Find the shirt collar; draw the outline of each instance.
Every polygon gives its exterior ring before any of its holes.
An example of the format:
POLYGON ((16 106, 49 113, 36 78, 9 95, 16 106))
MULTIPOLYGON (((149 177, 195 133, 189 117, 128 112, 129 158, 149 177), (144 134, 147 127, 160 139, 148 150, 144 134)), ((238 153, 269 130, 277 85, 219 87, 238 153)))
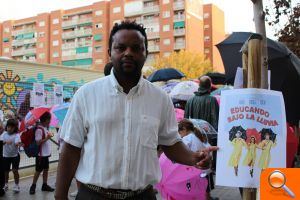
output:
MULTIPOLYGON (((123 88, 118 82, 114 74, 113 69, 112 69, 110 74, 109 77, 109 78, 111 82, 113 87, 116 94, 123 92, 123 88)), ((136 94, 140 95, 142 90, 142 86, 143 86, 145 81, 142 75, 141 76, 136 86, 131 89, 131 90, 129 91, 134 90, 134 93, 138 93, 136 94)))

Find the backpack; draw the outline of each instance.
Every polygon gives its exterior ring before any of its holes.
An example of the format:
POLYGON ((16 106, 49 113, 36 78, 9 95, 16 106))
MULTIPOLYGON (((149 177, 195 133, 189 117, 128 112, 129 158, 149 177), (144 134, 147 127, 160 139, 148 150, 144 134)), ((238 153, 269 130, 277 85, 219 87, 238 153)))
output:
POLYGON ((38 145, 35 139, 35 133, 37 129, 41 129, 43 133, 42 135, 42 139, 46 138, 45 137, 45 134, 44 129, 38 126, 33 126, 26 129, 26 130, 22 132, 20 138, 21 138, 21 142, 25 145, 23 147, 26 155, 30 158, 31 157, 38 157, 40 152, 41 152, 41 145, 38 145))

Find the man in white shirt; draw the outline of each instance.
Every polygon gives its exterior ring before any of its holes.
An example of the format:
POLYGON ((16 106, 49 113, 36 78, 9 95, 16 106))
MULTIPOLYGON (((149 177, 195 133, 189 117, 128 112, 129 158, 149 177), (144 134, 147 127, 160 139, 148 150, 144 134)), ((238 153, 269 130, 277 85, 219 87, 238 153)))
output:
POLYGON ((164 92, 143 78, 141 72, 148 53, 147 48, 147 37, 144 28, 134 22, 125 21, 114 26, 111 32, 109 42, 109 54, 114 67, 110 75, 86 84, 78 90, 74 97, 61 130, 64 142, 58 167, 55 199, 60 200, 67 199, 69 186, 76 171, 76 179, 82 183, 78 192, 76 200, 103 199, 156 199, 152 185, 158 182, 161 176, 157 155, 157 146, 161 145, 166 155, 171 159, 177 162, 202 168, 207 168, 210 163, 209 152, 218 148, 212 147, 200 153, 195 153, 191 151, 181 142, 171 100, 164 92))

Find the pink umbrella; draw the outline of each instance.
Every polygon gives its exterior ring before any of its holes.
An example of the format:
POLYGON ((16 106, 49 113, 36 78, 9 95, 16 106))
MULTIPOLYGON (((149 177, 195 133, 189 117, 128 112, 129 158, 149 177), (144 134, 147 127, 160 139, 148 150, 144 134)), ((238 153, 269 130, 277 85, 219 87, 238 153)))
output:
POLYGON ((167 158, 164 153, 160 157, 159 161, 162 173, 162 179, 155 187, 162 195, 163 199, 170 200, 201 200, 205 199, 206 194, 207 182, 207 178, 200 178, 201 170, 197 169, 198 168, 183 165, 174 163, 167 158))
POLYGON ((175 108, 175 113, 177 122, 181 121, 184 117, 184 110, 177 108, 175 108))

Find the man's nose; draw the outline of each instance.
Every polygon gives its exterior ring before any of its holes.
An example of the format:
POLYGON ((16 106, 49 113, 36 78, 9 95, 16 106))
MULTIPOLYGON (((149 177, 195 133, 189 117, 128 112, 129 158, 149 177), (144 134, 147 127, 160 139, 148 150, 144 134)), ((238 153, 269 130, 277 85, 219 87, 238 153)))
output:
POLYGON ((132 56, 132 49, 129 47, 127 47, 125 51, 125 56, 132 56))

